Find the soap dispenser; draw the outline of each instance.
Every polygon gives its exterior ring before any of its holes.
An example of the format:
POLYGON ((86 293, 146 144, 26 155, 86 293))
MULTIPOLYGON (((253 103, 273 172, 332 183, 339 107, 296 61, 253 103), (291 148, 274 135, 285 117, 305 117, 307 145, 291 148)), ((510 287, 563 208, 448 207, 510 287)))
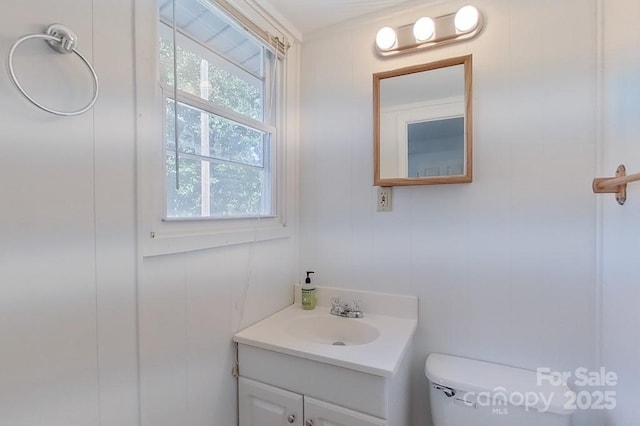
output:
POLYGON ((311 310, 315 308, 316 304, 316 288, 311 283, 311 279, 309 275, 315 273, 312 271, 307 271, 306 274, 305 284, 302 287, 301 294, 302 292, 302 308, 305 310, 311 310))

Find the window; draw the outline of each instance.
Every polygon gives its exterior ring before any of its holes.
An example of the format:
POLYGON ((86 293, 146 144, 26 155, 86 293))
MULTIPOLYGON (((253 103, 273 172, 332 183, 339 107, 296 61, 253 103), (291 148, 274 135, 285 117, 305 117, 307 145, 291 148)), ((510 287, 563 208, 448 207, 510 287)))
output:
POLYGON ((254 37, 208 0, 159 0, 160 30, 160 82, 164 104, 164 155, 166 186, 165 219, 236 218, 270 217, 276 215, 276 125, 278 121, 278 94, 280 90, 279 58, 266 44, 254 37))

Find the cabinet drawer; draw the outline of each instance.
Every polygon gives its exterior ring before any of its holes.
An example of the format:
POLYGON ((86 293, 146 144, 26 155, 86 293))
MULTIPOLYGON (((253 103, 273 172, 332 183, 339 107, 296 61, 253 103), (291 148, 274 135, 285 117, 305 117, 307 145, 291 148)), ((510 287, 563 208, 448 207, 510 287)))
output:
POLYGON ((386 379, 383 377, 318 362, 242 344, 239 344, 239 354, 240 374, 245 377, 269 384, 294 392, 384 419, 388 418, 386 379))

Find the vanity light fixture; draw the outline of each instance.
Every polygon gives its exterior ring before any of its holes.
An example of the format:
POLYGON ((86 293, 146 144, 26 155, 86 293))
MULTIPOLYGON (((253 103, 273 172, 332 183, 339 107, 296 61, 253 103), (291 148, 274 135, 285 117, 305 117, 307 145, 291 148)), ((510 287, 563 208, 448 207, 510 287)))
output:
POLYGON ((455 13, 451 13, 434 18, 422 17, 414 23, 394 28, 387 26, 380 29, 376 36, 376 51, 381 56, 389 56, 404 53, 414 52, 451 43, 470 39, 479 34, 483 27, 482 15, 478 9, 471 5, 465 5, 455 13))

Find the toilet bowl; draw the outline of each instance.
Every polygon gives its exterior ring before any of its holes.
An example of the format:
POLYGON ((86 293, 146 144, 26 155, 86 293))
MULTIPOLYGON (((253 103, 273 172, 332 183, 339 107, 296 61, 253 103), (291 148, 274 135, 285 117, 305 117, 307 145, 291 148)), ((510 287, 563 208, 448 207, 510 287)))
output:
POLYGON ((425 366, 425 373, 430 383, 430 398, 433 426, 570 426, 570 417, 574 410, 568 404, 574 394, 566 385, 562 384, 556 386, 542 375, 534 371, 449 355, 433 353, 428 356, 425 366))

